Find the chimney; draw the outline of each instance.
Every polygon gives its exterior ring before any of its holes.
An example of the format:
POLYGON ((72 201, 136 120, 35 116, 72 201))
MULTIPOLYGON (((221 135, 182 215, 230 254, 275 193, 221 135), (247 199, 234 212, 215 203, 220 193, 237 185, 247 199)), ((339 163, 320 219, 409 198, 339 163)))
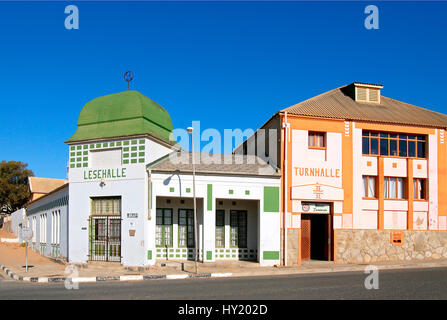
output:
POLYGON ((355 101, 360 102, 376 103, 380 104, 380 91, 383 87, 383 85, 375 84, 362 83, 358 82, 354 82, 353 85, 355 90, 354 91, 354 97, 355 101))

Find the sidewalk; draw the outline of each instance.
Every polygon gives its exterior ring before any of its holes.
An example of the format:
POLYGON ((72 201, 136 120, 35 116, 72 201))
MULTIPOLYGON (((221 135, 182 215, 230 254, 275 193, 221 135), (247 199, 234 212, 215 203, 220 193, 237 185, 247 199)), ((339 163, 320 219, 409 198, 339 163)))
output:
MULTIPOLYGON (((25 273, 25 248, 15 243, 0 243, 0 268, 8 274, 12 279, 34 282, 62 282, 69 278, 74 282, 119 281, 145 280, 152 279, 180 279, 202 277, 231 277, 264 276, 321 273, 358 271, 363 273, 367 265, 351 264, 336 264, 324 261, 304 261, 302 266, 292 267, 261 267, 258 263, 245 261, 223 261, 216 263, 198 263, 198 273, 195 273, 195 265, 193 261, 180 261, 172 260, 158 261, 155 266, 135 267, 123 267, 119 263, 101 262, 93 262, 86 264, 68 264, 44 257, 28 249, 28 263, 31 267, 25 273)), ((374 264, 379 270, 394 269, 423 268, 447 267, 447 260, 443 261, 427 261, 383 262, 374 264)))

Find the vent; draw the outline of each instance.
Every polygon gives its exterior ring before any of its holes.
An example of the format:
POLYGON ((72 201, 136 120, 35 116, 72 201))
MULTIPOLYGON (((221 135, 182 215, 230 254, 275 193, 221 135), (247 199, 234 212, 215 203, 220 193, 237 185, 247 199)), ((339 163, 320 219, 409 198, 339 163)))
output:
POLYGON ((360 101, 367 101, 367 89, 365 88, 356 88, 357 95, 357 99, 355 100, 360 101))
POLYGON ((380 103, 380 89, 384 87, 383 86, 374 84, 358 83, 357 82, 353 84, 355 88, 355 100, 361 102, 365 102, 380 103))
POLYGON ((379 102, 379 90, 377 89, 368 89, 369 95, 369 101, 372 102, 379 102))

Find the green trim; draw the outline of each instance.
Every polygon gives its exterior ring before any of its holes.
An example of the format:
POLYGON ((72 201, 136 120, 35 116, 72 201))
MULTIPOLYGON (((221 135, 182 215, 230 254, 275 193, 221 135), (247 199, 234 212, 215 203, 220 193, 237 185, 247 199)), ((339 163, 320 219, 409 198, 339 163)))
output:
POLYGON ((279 251, 263 251, 263 260, 279 260, 279 251))
POLYGON ((250 195, 250 191, 249 190, 245 190, 245 195, 250 195))
POLYGON ((170 187, 169 192, 174 192, 175 188, 174 190, 174 187, 170 187))
POLYGON ((186 188, 186 193, 190 193, 191 191, 191 189, 190 188, 186 188))
POLYGON ((192 241, 195 243, 194 231, 193 227, 192 231, 188 231, 188 227, 189 217, 187 216, 191 215, 192 216, 193 224, 194 226, 194 210, 192 209, 183 208, 179 208, 177 212, 177 240, 177 246, 180 248, 187 248, 188 250, 192 250, 190 249, 195 247, 194 246, 189 246, 188 240, 189 238, 189 234, 192 233, 193 237, 192 241), (186 227, 185 242, 185 246, 180 245, 180 226, 186 227), (180 212, 181 210, 185 211, 186 215, 186 225, 180 225, 180 212))
POLYGON ((266 187, 268 186, 264 187, 264 212, 279 212, 279 187, 266 187))
POLYGON ((208 260, 212 260, 212 251, 207 251, 206 259, 208 260))
POLYGON ((213 209, 213 205, 212 207, 213 201, 212 192, 213 186, 212 184, 208 184, 207 187, 207 210, 210 211, 213 209))
MULTIPOLYGON (((162 245, 156 245, 156 248, 172 248, 173 246, 173 233, 174 229, 173 225, 174 212, 172 208, 157 208, 157 210, 162 210, 162 217, 161 232, 161 241, 162 245), (166 241, 165 234, 165 226, 169 226, 171 227, 170 238, 170 245, 168 246, 165 245, 166 241), (171 223, 169 224, 164 224, 165 211, 170 211, 171 216, 170 217, 171 223)), ((155 218, 156 222, 156 227, 157 225, 157 215, 155 218)))
POLYGON ((152 260, 152 250, 148 250, 147 258, 148 260, 152 260))
MULTIPOLYGON (((217 210, 216 209, 215 228, 215 247, 218 248, 225 248, 225 210, 221 209, 217 210), (219 227, 222 231, 222 245, 217 245, 217 231, 219 227), (218 214, 223 215, 223 225, 221 226, 219 225, 218 227, 217 222, 217 216, 220 215, 218 214)), ((223 251, 222 249, 221 251, 223 251)))
POLYGON ((229 190, 229 194, 234 194, 234 190, 230 189, 229 190))

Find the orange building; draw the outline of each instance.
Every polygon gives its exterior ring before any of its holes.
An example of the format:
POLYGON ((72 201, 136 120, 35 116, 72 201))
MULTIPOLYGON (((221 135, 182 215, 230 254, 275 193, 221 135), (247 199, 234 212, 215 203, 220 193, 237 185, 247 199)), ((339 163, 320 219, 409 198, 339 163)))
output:
POLYGON ((280 169, 282 175, 281 234, 281 262, 286 265, 300 265, 303 260, 329 260, 338 263, 368 263, 378 261, 437 259, 447 259, 447 146, 445 139, 447 116, 436 112, 380 95, 383 85, 356 83, 337 88, 277 112, 251 137, 236 149, 235 153, 254 153, 280 169))

